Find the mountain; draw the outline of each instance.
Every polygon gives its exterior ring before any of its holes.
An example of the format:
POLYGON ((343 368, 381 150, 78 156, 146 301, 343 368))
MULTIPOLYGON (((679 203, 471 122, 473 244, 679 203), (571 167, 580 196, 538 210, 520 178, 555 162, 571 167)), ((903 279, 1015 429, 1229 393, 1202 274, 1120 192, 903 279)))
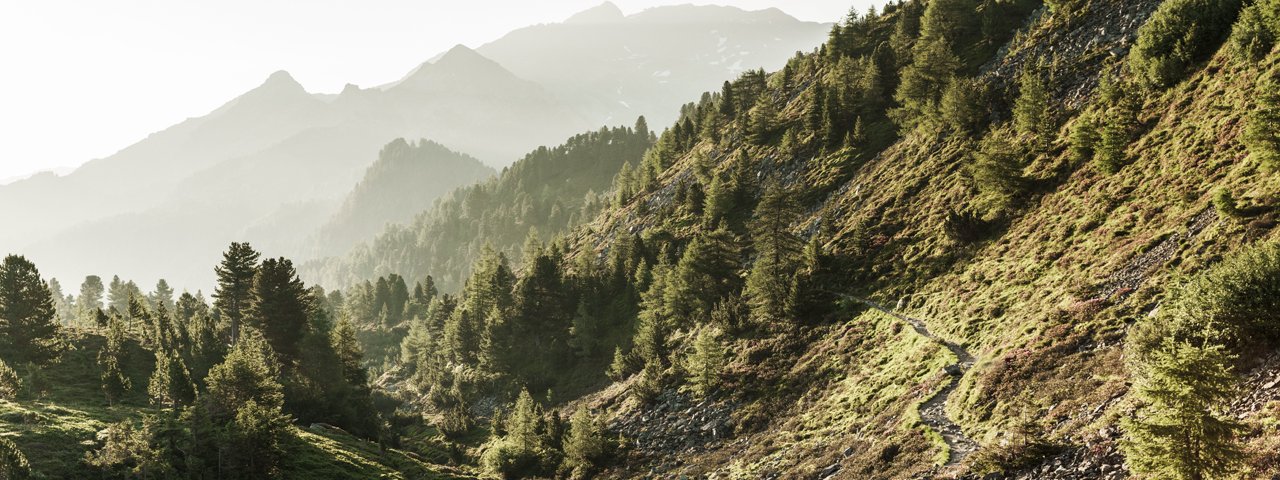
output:
MULTIPOLYGON (((521 246, 530 235, 557 235, 594 215, 608 201, 603 195, 615 175, 627 164, 638 164, 653 140, 646 124, 638 122, 636 128, 616 127, 575 135, 554 148, 543 147, 531 152, 495 177, 483 182, 459 188, 403 224, 390 225, 356 248, 342 250, 336 255, 304 264, 301 270, 302 277, 328 288, 343 288, 379 276, 398 274, 414 282, 431 275, 437 288, 447 292, 459 288, 469 271, 472 262, 487 246, 516 258, 521 246)), ((390 202, 401 202, 404 197, 378 195, 390 202)), ((363 185, 356 190, 360 196, 371 190, 363 185)), ((383 226, 365 223, 367 227, 383 226)))
POLYGON ((682 104, 746 70, 761 68, 776 70, 797 51, 809 51, 825 39, 832 24, 799 21, 776 9, 746 11, 735 7, 682 5, 657 7, 626 16, 610 1, 574 15, 563 22, 520 28, 475 50, 523 78, 537 82, 598 124, 612 124, 645 115, 657 126, 672 123, 682 104), (556 52, 553 56, 539 53, 556 52))
POLYGON ((389 224, 401 224, 409 221, 459 184, 476 183, 494 174, 493 170, 471 157, 451 150, 439 144, 425 140, 412 143, 399 138, 384 147, 375 163, 368 168, 364 177, 347 196, 341 206, 316 234, 316 255, 322 257, 346 252, 360 242, 380 232, 389 224))
POLYGON ((719 83, 742 69, 775 65, 825 35, 826 25, 796 21, 775 11, 752 12, 706 7, 662 7, 626 17, 607 3, 562 23, 521 29, 476 51, 460 45, 422 64, 396 83, 365 89, 350 85, 337 95, 311 94, 286 72, 275 72, 257 87, 204 116, 190 119, 157 133, 109 157, 94 160, 64 176, 40 175, 0 186, 0 205, 23 207, 0 207, 0 250, 29 254, 54 276, 72 281, 88 274, 120 274, 149 285, 163 273, 174 285, 198 288, 209 286, 205 262, 190 262, 186 268, 144 267, 149 260, 212 257, 211 247, 238 239, 282 249, 275 253, 304 258, 312 253, 298 237, 310 238, 359 180, 380 147, 393 138, 424 138, 475 157, 492 166, 505 165, 534 148, 602 124, 628 122, 645 112, 673 112, 680 100, 719 83), (176 242, 153 245, 161 237, 176 242))
MULTIPOLYGON (((433 63, 423 65, 396 86, 380 89, 349 88, 334 98, 310 94, 286 72, 276 72, 259 86, 203 117, 190 120, 152 136, 114 156, 93 161, 65 177, 41 176, 0 187, 0 199, 13 206, 35 192, 51 201, 0 211, 0 218, 16 227, 0 234, 0 247, 39 259, 53 276, 75 280, 89 274, 121 274, 150 285, 163 274, 176 285, 203 289, 211 279, 204 262, 190 262, 186 268, 171 268, 179 258, 211 258, 229 242, 239 239, 289 248, 275 253, 304 257, 297 237, 307 237, 357 183, 380 147, 393 138, 432 138, 498 163, 550 138, 558 138, 584 128, 586 124, 538 86, 515 77, 495 63, 460 45, 433 63), (303 232, 253 227, 271 216, 309 230, 303 232), (312 206, 303 219, 283 219, 281 211, 301 213, 299 203, 312 206), (265 236, 245 238, 249 232, 265 236)), ((476 177, 458 170, 460 177, 435 179, 448 185, 436 194, 476 181, 476 177)))

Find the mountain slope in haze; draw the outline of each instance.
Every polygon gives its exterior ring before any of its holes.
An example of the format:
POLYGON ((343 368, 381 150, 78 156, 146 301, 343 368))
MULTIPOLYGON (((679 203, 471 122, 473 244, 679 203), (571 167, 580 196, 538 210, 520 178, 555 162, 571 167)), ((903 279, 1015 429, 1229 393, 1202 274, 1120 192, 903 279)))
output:
POLYGON ((329 288, 345 288, 358 282, 393 273, 415 282, 432 275, 435 285, 443 292, 451 292, 460 287, 475 259, 487 245, 518 260, 519 248, 532 231, 540 235, 555 235, 593 216, 608 200, 599 193, 607 190, 612 179, 624 165, 638 163, 653 141, 652 134, 642 120, 635 128, 617 127, 575 135, 554 148, 543 147, 531 152, 491 180, 458 189, 405 224, 389 226, 370 241, 342 254, 304 264, 300 271, 304 279, 329 288))
MULTIPOLYGON (((15 228, 0 235, 0 249, 24 253, 41 262, 52 276, 70 279, 111 271, 150 285, 163 274, 175 285, 206 288, 211 278, 202 266, 229 242, 239 239, 291 248, 302 245, 295 237, 308 237, 328 213, 315 210, 335 208, 358 181, 380 148, 393 138, 431 138, 498 163, 548 139, 561 138, 586 126, 540 87, 510 74, 494 63, 460 46, 390 89, 349 89, 332 98, 310 94, 287 74, 279 71, 258 87, 208 115, 161 132, 115 156, 92 162, 66 177, 40 177, 0 187, 0 199, 10 200, 5 205, 21 205, 17 198, 35 192, 57 200, 0 212, 15 228), (306 217, 288 222, 305 231, 257 228, 263 219, 284 215, 306 204, 306 217), (191 267, 172 268, 177 261, 191 267), (248 232, 267 236, 246 238, 248 232)), ((476 181, 475 175, 465 174, 456 178, 437 178, 448 186, 435 194, 476 181)), ((291 249, 272 253, 303 257, 305 251, 291 249)))
POLYGON ((776 9, 745 11, 734 7, 681 5, 657 7, 626 16, 614 4, 607 2, 573 16, 563 22, 522 28, 476 49, 480 54, 493 59, 520 77, 540 83, 597 123, 614 123, 645 115, 656 125, 666 125, 673 121, 680 105, 746 70, 760 68, 776 70, 797 51, 807 51, 821 43, 829 32, 830 24, 800 21, 776 9), (554 50, 555 55, 539 55, 554 50))
POLYGON ((493 170, 471 157, 451 150, 431 141, 408 142, 398 139, 383 148, 376 162, 368 168, 364 177, 348 195, 339 209, 315 234, 315 255, 322 257, 346 252, 362 240, 370 238, 390 224, 398 224, 407 222, 457 185, 478 182, 494 174, 493 170))

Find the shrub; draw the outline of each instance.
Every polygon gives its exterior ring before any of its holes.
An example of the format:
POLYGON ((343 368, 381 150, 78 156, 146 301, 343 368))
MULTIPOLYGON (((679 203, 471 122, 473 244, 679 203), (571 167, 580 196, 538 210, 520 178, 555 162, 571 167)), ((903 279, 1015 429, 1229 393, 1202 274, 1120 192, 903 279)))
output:
POLYGON ((1224 218, 1235 217, 1241 215, 1236 202, 1229 189, 1223 188, 1219 188, 1214 191, 1212 203, 1219 216, 1224 218))
POLYGON ((987 232, 988 225, 979 215, 973 212, 958 212, 954 210, 949 210, 944 218, 943 231, 947 238, 958 243, 969 243, 981 239, 987 232))
POLYGON ((1129 68, 1141 83, 1149 87, 1164 88, 1180 81, 1193 64, 1203 60, 1213 53, 1230 31, 1242 6, 1241 0, 1170 0, 1160 4, 1150 20, 1139 29, 1137 43, 1130 53, 1129 68))
POLYGON ((30 477, 30 466, 26 457, 22 451, 9 439, 0 437, 0 478, 7 480, 24 480, 30 477))
POLYGON ((22 385, 22 381, 14 370, 0 359, 0 399, 9 400, 14 400, 21 389, 22 385))

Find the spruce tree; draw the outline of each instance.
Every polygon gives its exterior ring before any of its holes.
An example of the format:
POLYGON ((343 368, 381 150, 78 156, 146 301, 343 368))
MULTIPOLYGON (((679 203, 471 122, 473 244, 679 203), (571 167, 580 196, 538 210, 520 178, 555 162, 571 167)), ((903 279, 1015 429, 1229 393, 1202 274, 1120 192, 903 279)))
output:
POLYGON ((798 266, 798 262, 804 243, 791 229, 791 222, 801 214, 800 208, 791 194, 779 185, 768 186, 756 208, 751 225, 752 239, 756 252, 756 259, 748 276, 744 292, 754 320, 763 323, 778 321, 785 317, 791 277, 798 266))
POLYGON ((1039 149, 1047 148, 1053 133, 1052 113, 1049 104, 1049 92, 1045 81, 1039 73, 1032 67, 1026 67, 1020 76, 1019 83, 1019 95, 1015 102, 1013 112, 1014 126, 1019 134, 1035 139, 1035 143, 1039 149))
POLYGON ((213 296, 215 300, 214 305, 221 313, 223 318, 229 325, 231 343, 238 342, 240 335, 241 325, 250 303, 250 292, 257 269, 260 254, 247 243, 234 242, 224 254, 222 262, 215 269, 218 284, 213 296))
POLYGON ((688 382, 694 394, 699 397, 705 397, 711 394, 720 384, 720 377, 726 361, 726 351, 721 339, 721 333, 713 327, 700 329, 694 342, 692 350, 686 362, 686 370, 688 374, 688 382))
POLYGON ((1231 373, 1232 357, 1223 346, 1205 339, 1177 339, 1167 336, 1154 351, 1148 353, 1138 373, 1136 394, 1141 406, 1136 416, 1125 419, 1123 425, 1126 437, 1122 445, 1130 466, 1137 472, 1157 478, 1196 480, 1221 477, 1234 471, 1241 456, 1240 446, 1235 441, 1242 428, 1227 412, 1236 380, 1231 373))
POLYGON ((126 360, 126 334, 124 322, 119 316, 112 315, 108 323, 104 346, 98 355, 97 361, 102 371, 100 375, 103 390, 109 403, 113 404, 117 402, 131 389, 132 383, 130 378, 123 373, 122 365, 126 360))
POLYGON ((1260 83, 1258 89, 1258 106, 1248 114, 1242 140, 1249 151, 1250 157, 1268 171, 1273 171, 1280 167, 1280 83, 1277 79, 1277 73, 1267 74, 1267 79, 1260 83))
POLYGON ((80 320, 84 323, 89 324, 94 324, 99 311, 103 309, 103 297, 105 289, 100 277, 95 275, 88 275, 82 283, 80 287, 79 294, 77 298, 77 307, 80 320))
POLYGON ((308 321, 313 309, 312 298, 309 291, 298 277, 291 261, 284 258, 264 260, 258 269, 249 293, 249 300, 245 315, 245 324, 260 330, 284 366, 291 367, 299 358, 300 343, 307 331, 308 321))
POLYGON ((58 358, 66 348, 57 319, 57 314, 51 292, 33 263, 21 256, 9 255, 0 264, 0 357, 16 363, 33 363, 41 367, 58 358))
POLYGON ((712 307, 723 298, 741 288, 741 280, 737 273, 740 263, 740 250, 737 236, 728 230, 727 224, 722 222, 718 229, 698 235, 685 249, 671 274, 670 285, 666 292, 666 305, 671 319, 684 322, 693 322, 705 320, 712 307))
POLYGON ((162 306, 171 311, 174 309, 174 291, 165 279, 159 279, 152 294, 147 297, 153 309, 158 306, 162 306))
POLYGON ((563 444, 564 458, 563 467, 571 472, 571 478, 590 478, 607 455, 608 443, 605 437, 604 426, 599 417, 591 414, 585 406, 580 406, 571 418, 568 435, 563 444))

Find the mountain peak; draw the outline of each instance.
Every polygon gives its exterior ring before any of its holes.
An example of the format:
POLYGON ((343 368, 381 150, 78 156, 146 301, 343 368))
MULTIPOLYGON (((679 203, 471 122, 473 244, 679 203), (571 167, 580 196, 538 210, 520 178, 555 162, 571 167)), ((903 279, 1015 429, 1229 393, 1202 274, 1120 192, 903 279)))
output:
POLYGON ((261 86, 266 87, 296 90, 304 90, 302 86, 285 70, 278 70, 270 75, 261 86))
POLYGON ((474 50, 462 44, 457 44, 434 61, 433 64, 465 62, 471 62, 483 60, 486 61, 488 60, 474 50))
POLYGON ((565 23, 576 24, 590 24, 611 23, 623 20, 625 16, 619 7, 607 0, 599 5, 575 14, 566 20, 565 23))

